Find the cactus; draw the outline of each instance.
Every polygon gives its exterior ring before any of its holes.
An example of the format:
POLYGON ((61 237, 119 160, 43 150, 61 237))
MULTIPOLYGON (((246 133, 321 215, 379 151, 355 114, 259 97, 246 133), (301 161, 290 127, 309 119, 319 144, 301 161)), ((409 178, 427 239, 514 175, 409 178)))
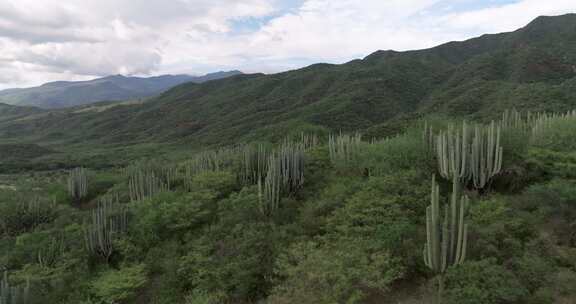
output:
POLYGON ((30 284, 28 280, 24 286, 11 286, 9 281, 7 272, 4 272, 3 276, 0 280, 0 304, 27 304, 29 301, 30 295, 29 297, 30 291, 30 284))
POLYGON ((268 160, 272 152, 261 144, 257 146, 247 146, 242 149, 241 154, 242 160, 240 165, 239 174, 239 179, 241 183, 245 185, 254 184, 260 181, 260 177, 265 176, 268 169, 268 160))
POLYGON ((37 260, 39 265, 43 268, 50 268, 56 265, 59 259, 62 255, 65 249, 65 243, 64 236, 63 234, 57 237, 52 237, 49 245, 45 248, 39 250, 37 254, 37 260))
POLYGON ((468 165, 469 149, 469 133, 467 123, 463 122, 461 131, 455 130, 451 127, 446 131, 442 131, 436 138, 436 150, 438 165, 438 170, 441 176, 447 179, 466 180, 469 176, 470 173, 468 165))
POLYGON ((471 145, 470 170, 472 182, 476 189, 482 189, 492 177, 496 175, 501 171, 502 165, 503 149, 500 143, 501 132, 501 128, 493 122, 489 126, 483 127, 476 126, 473 139, 471 145))
POLYGON ((169 190, 167 184, 165 183, 153 173, 144 171, 138 171, 133 173, 128 182, 130 197, 131 201, 138 201, 147 199, 153 196, 158 193, 169 190))
POLYGON ((302 147, 295 144, 285 144, 280 147, 278 151, 274 151, 268 158, 266 174, 264 178, 259 177, 257 182, 259 193, 260 212, 264 215, 269 217, 272 216, 279 206, 281 196, 292 193, 300 188, 304 182, 304 171, 305 159, 302 147))
POLYGON ((502 165, 503 149, 500 142, 501 134, 501 127, 494 122, 487 126, 475 125, 472 133, 466 122, 463 122, 461 130, 454 130, 451 126, 445 131, 441 131, 435 138, 435 149, 439 174, 443 177, 449 180, 456 180, 466 185, 470 180, 475 189, 481 189, 485 187, 489 180, 501 171, 502 165))
POLYGON ((576 120, 576 110, 572 110, 564 113, 537 113, 533 123, 531 124, 532 128, 531 133, 531 143, 541 146, 548 146, 549 143, 551 143, 551 139, 547 137, 549 133, 549 131, 559 127, 558 123, 562 123, 562 121, 572 121, 576 120))
POLYGON ((276 165, 271 164, 263 185, 259 178, 258 183, 259 211, 266 217, 272 217, 278 208, 280 201, 280 176, 277 172, 278 169, 276 165))
POLYGON ((438 282, 438 288, 437 299, 440 304, 444 286, 444 274, 448 267, 459 265, 465 260, 468 234, 468 225, 465 219, 465 215, 469 199, 465 196, 460 196, 458 182, 453 179, 453 188, 450 205, 444 207, 444 215, 442 218, 441 213, 439 199, 439 187, 433 175, 431 194, 431 204, 426 211, 426 222, 427 240, 423 252, 424 264, 433 271, 437 276, 438 282))
POLYGON ((126 209, 117 207, 117 200, 108 199, 104 199, 99 201, 97 208, 92 211, 91 216, 91 225, 87 225, 85 229, 85 242, 87 251, 94 255, 102 258, 108 263, 114 251, 114 239, 120 235, 126 232, 128 219, 126 209))
POLYGON ((80 200, 86 197, 88 192, 87 173, 86 169, 80 167, 73 169, 69 172, 68 183, 68 191, 71 198, 75 200, 80 200))
POLYGON ((360 150, 360 146, 362 142, 360 134, 356 133, 357 134, 351 135, 341 134, 337 136, 333 135, 329 135, 329 139, 328 141, 330 158, 333 164, 338 165, 345 165, 356 160, 359 154, 360 150))

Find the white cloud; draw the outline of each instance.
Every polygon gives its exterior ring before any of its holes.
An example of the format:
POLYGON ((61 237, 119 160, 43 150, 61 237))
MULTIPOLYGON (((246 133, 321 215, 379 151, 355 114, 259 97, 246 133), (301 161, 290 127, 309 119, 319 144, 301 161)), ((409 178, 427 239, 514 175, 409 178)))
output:
POLYGON ((250 72, 262 71, 271 72, 299 67, 314 62, 342 62, 367 55, 379 49, 405 50, 429 47, 452 40, 460 40, 480 34, 513 30, 524 25, 539 15, 554 15, 576 11, 576 0, 547 0, 545 7, 540 0, 518 0, 507 3, 478 0, 69 0, 1 0, 0 6, 0 87, 30 85, 58 79, 81 79, 110 74, 202 73, 222 69, 240 69, 250 72), (237 22, 249 24, 249 30, 236 30, 237 22))

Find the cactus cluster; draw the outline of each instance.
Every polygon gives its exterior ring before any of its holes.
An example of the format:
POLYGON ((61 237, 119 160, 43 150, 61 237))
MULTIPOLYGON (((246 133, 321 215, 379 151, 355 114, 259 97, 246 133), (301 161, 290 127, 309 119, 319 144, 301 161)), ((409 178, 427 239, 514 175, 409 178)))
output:
POLYGON ((357 133, 352 135, 345 134, 333 135, 329 135, 328 143, 330 158, 333 164, 341 165, 343 164, 347 164, 357 159, 360 151, 362 142, 360 134, 357 133))
POLYGON ((37 260, 39 265, 43 268, 51 268, 55 266, 61 257, 65 250, 65 243, 64 234, 60 235, 61 236, 52 237, 50 242, 48 246, 39 250, 37 254, 37 260))
POLYGON ((491 124, 485 127, 475 126, 474 136, 471 144, 470 167, 470 174, 473 184, 476 189, 480 189, 484 188, 490 179, 501 171, 502 165, 503 149, 500 142, 501 136, 501 129, 493 121, 491 124))
POLYGON ((435 148, 438 165, 438 170, 441 176, 447 179, 463 180, 469 177, 470 170, 469 165, 470 160, 469 157, 470 152, 469 131, 465 121, 462 126, 462 130, 456 130, 450 126, 447 130, 440 132, 435 139, 435 148))
POLYGON ((531 133, 533 141, 537 140, 546 133, 547 129, 554 128, 554 123, 558 121, 570 121, 576 120, 576 110, 572 110, 564 113, 539 113, 533 116, 533 119, 530 123, 532 127, 531 133))
POLYGON ((26 196, 16 197, 16 208, 14 213, 8 213, 0 217, 0 234, 5 234, 10 235, 33 230, 39 225, 52 221, 55 217, 55 201, 37 196, 30 198, 26 196))
POLYGON ((237 163, 243 147, 235 147, 233 148, 223 148, 216 150, 210 150, 197 153, 194 157, 183 164, 183 173, 181 174, 184 184, 189 192, 192 188, 192 180, 195 175, 205 172, 213 172, 232 169, 237 163))
POLYGON ((80 168, 76 168, 69 171, 68 182, 68 192, 71 198, 75 200, 80 200, 86 197, 88 193, 87 170, 81 167, 80 168))
POLYGON ((278 208, 281 196, 287 194, 291 193, 299 189, 304 184, 304 171, 305 161, 304 150, 300 146, 292 144, 284 144, 278 150, 273 152, 269 157, 267 164, 267 171, 262 183, 262 177, 258 178, 258 184, 260 203, 260 211, 266 216, 271 216, 278 208))
POLYGON ((98 207, 91 211, 91 223, 85 227, 85 242, 87 251, 93 255, 98 256, 108 262, 114 251, 114 240, 120 235, 127 231, 127 224, 128 218, 126 209, 118 205, 117 200, 106 198, 99 201, 98 207))
POLYGON ((129 192, 131 201, 139 201, 147 199, 153 196, 158 193, 168 190, 168 186, 161 178, 157 177, 155 173, 146 171, 137 171, 130 176, 128 182, 129 192))
POLYGON ((468 233, 468 224, 466 223, 465 214, 468 207, 469 199, 465 196, 461 196, 459 190, 459 185, 457 180, 453 180, 453 188, 450 202, 450 206, 446 205, 442 213, 440 206, 439 186, 433 177, 432 182, 431 199, 431 203, 426 212, 426 222, 427 240, 423 252, 424 264, 433 271, 437 276, 438 280, 438 303, 440 303, 443 291, 444 279, 444 274, 448 267, 459 265, 465 260, 466 256, 468 233))
POLYGON ((7 272, 4 272, 3 276, 0 280, 0 304, 25 304, 29 303, 30 293, 30 284, 28 280, 24 286, 11 286, 9 281, 7 272))
MULTIPOLYGON (((501 126, 493 122, 486 126, 476 125, 471 127, 464 121, 461 129, 456 129, 451 126, 446 130, 440 131, 434 138, 434 150, 438 165, 438 171, 441 176, 449 180, 457 180, 466 185, 470 180, 476 189, 481 189, 485 187, 489 180, 501 171, 502 165, 503 149, 501 143, 501 126)), ((424 137, 427 145, 430 145, 430 129, 426 128, 424 137)))
POLYGON ((242 184, 247 185, 254 184, 260 181, 260 177, 265 176, 268 169, 268 164, 271 153, 271 150, 260 144, 258 145, 251 145, 247 146, 243 149, 241 153, 242 159, 240 166, 239 173, 239 179, 242 184))

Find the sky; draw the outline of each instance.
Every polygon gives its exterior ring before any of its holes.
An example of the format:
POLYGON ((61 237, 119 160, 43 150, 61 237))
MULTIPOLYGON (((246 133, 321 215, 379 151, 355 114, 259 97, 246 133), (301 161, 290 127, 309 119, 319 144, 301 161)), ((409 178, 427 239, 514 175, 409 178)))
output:
POLYGON ((83 80, 115 74, 143 76, 165 74, 187 74, 198 75, 223 70, 240 70, 247 73, 259 72, 272 73, 298 68, 318 62, 341 63, 364 57, 377 50, 406 50, 427 48, 450 41, 467 39, 486 33, 495 33, 514 30, 523 26, 539 15, 557 15, 576 12, 576 0, 119 0, 0 0, 0 89, 7 88, 32 86, 55 80, 83 80))

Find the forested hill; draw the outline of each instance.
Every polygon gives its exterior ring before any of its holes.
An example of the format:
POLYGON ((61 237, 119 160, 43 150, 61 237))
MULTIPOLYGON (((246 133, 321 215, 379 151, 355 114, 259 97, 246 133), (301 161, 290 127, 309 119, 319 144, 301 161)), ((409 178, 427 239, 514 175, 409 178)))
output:
POLYGON ((37 87, 4 90, 0 91, 0 102, 16 105, 35 106, 49 109, 76 106, 102 101, 109 101, 141 98, 153 96, 182 83, 189 82, 199 83, 240 74, 242 73, 237 71, 211 73, 203 76, 179 75, 163 75, 152 77, 129 77, 121 75, 114 75, 86 81, 59 81, 47 83, 37 87))
POLYGON ((175 87, 150 102, 113 107, 93 111, 65 110, 0 124, 0 138, 62 143, 82 141, 106 143, 119 143, 160 141, 165 142, 191 142, 199 144, 219 144, 265 137, 271 137, 288 132, 339 130, 364 130, 373 137, 384 134, 398 122, 432 114, 481 118, 492 117, 508 108, 563 111, 573 108, 576 102, 576 13, 554 17, 539 17, 525 27, 513 32, 487 35, 461 42, 452 42, 429 49, 408 52, 378 51, 361 60, 355 60, 341 65, 317 64, 302 69, 271 75, 257 74, 236 76, 201 84, 188 83, 175 87))

